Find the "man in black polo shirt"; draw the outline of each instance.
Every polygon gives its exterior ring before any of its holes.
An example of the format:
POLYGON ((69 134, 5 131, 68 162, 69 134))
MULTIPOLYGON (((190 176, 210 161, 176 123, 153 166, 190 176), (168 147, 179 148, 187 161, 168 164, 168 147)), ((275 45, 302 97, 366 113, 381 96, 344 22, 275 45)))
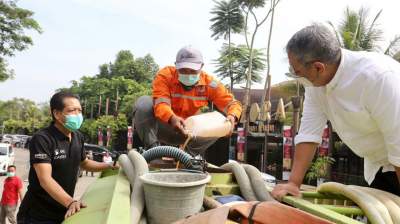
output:
POLYGON ((79 167, 86 170, 95 172, 104 170, 112 167, 112 164, 100 163, 87 159, 84 148, 84 142, 82 134, 78 132, 83 120, 81 112, 82 111, 80 103, 77 97, 71 93, 63 92, 59 92, 52 96, 50 103, 50 107, 53 120, 50 126, 38 132, 33 136, 29 146, 31 167, 29 173, 29 183, 28 190, 20 206, 17 218, 19 224, 36 224, 34 223, 47 224, 60 223, 66 218, 79 211, 81 207, 86 207, 83 203, 73 198, 79 167))

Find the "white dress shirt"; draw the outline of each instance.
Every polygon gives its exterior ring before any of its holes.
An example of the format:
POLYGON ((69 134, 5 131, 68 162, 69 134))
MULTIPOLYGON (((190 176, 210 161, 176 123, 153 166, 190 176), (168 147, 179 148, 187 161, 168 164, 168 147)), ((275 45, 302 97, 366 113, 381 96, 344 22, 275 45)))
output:
POLYGON ((364 177, 370 185, 378 171, 383 166, 383 172, 394 171, 394 166, 400 167, 400 63, 385 55, 371 52, 355 52, 342 49, 342 55, 340 64, 334 77, 325 87, 306 87, 304 107, 299 133, 294 140, 296 144, 303 142, 313 142, 320 143, 323 129, 328 119, 342 141, 351 148, 353 152, 364 159, 364 177))

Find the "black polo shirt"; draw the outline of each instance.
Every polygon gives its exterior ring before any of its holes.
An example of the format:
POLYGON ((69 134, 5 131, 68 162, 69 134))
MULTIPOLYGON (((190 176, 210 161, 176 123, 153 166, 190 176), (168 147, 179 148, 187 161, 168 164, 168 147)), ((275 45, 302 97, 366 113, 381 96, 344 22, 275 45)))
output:
POLYGON ((29 183, 27 192, 20 207, 18 216, 24 217, 25 214, 40 220, 54 220, 58 222, 62 221, 67 210, 64 206, 55 201, 40 185, 36 172, 32 165, 36 163, 50 163, 52 167, 52 176, 57 183, 73 198, 79 167, 81 161, 85 160, 86 156, 83 145, 84 145, 83 135, 78 132, 73 132, 71 140, 55 127, 53 123, 50 126, 38 132, 33 136, 29 146, 30 154, 30 161, 31 167, 29 173, 29 183))

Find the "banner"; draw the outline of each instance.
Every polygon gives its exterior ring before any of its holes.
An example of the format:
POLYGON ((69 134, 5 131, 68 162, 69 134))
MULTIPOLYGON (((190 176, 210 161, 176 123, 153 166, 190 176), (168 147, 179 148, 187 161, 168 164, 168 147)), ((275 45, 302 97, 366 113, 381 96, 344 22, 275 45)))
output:
POLYGON ((244 128, 239 127, 237 130, 237 160, 243 162, 244 162, 244 158, 245 142, 245 133, 244 128))
POLYGON ((98 139, 98 144, 99 146, 103 146, 103 131, 101 127, 98 127, 98 133, 97 131, 98 139))
POLYGON ((328 156, 329 150, 329 129, 327 125, 324 129, 322 137, 322 141, 320 145, 319 146, 318 151, 318 155, 322 157, 323 156, 328 156))
POLYGON ((293 138, 292 133, 291 126, 284 126, 283 129, 283 155, 282 174, 282 180, 288 180, 291 172, 292 160, 292 151, 294 150, 293 147, 293 138))
POLYGON ((133 141, 132 127, 130 126, 128 126, 127 137, 127 149, 130 150, 132 149, 133 141))

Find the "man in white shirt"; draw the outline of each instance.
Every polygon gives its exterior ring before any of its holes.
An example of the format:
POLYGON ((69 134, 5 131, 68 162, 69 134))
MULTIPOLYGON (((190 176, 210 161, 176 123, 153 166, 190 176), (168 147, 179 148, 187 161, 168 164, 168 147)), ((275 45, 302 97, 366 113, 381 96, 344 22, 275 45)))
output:
POLYGON ((314 156, 317 146, 321 141, 321 135, 328 119, 345 144, 349 146, 353 152, 364 159, 364 177, 370 186, 376 188, 391 192, 400 196, 400 91, 400 63, 387 56, 381 54, 368 52, 355 52, 342 49, 334 35, 326 27, 316 24, 304 28, 296 33, 289 41, 286 48, 292 73, 305 87, 305 98, 303 114, 299 132, 295 139, 296 148, 292 170, 288 183, 277 185, 272 193, 275 198, 280 199, 287 194, 298 196, 300 194, 299 189, 305 174, 314 156))

